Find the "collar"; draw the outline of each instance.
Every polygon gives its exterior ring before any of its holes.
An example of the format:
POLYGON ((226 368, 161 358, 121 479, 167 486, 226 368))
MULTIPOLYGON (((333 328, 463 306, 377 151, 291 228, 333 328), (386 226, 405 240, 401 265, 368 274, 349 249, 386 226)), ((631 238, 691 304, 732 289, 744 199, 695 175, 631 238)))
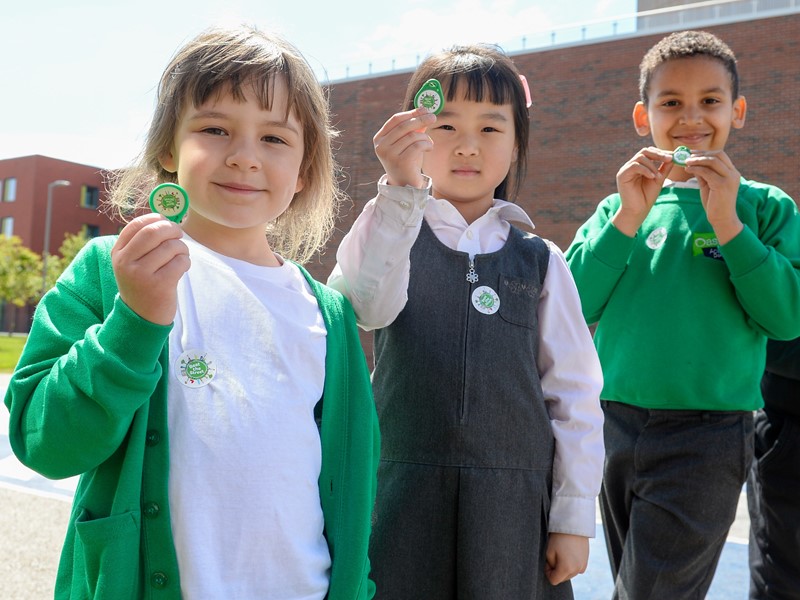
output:
POLYGON ((516 204, 500 199, 494 199, 492 207, 472 224, 468 225, 458 210, 447 200, 435 198, 431 196, 428 203, 428 216, 448 225, 464 230, 468 227, 482 229, 488 226, 505 222, 509 223, 526 232, 533 233, 535 226, 530 218, 524 210, 516 204))

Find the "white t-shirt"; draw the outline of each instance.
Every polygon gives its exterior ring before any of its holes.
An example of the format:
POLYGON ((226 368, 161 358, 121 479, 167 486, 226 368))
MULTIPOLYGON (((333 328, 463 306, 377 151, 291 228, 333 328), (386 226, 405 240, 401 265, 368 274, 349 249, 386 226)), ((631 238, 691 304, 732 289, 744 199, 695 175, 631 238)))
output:
POLYGON ((170 340, 170 360, 168 412, 170 456, 169 498, 172 528, 184 598, 289 599, 321 599, 327 594, 331 561, 326 541, 318 485, 321 463, 320 438, 313 411, 323 392, 326 330, 317 302, 299 269, 288 261, 276 268, 258 266, 214 253, 185 235, 193 265, 178 284, 178 308, 170 340))

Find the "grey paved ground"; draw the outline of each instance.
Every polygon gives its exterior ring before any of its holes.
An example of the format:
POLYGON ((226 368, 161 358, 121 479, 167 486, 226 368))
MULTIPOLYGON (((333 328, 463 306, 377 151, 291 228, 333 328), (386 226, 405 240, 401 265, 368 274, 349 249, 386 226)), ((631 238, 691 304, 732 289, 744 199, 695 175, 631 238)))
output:
MULTIPOLYGON (((75 484, 75 479, 53 482, 40 477, 21 466, 10 451, 7 434, 8 413, 3 405, 0 409, 0 600, 37 600, 52 598, 53 582, 70 506, 71 495, 75 484)), ((744 495, 742 495, 736 520, 732 528, 707 600, 746 600, 748 583, 746 542, 749 523, 744 495)), ((576 600, 607 600, 611 596, 612 584, 601 528, 598 524, 597 538, 591 541, 590 562, 587 572, 573 580, 576 600)), ((4 395, 9 376, 0 374, 0 398, 4 395)))

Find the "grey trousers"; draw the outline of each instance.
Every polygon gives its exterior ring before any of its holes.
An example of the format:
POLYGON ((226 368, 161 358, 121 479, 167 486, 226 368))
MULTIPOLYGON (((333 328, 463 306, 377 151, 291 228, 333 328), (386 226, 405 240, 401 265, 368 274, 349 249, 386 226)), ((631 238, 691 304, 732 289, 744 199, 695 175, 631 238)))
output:
POLYGON ((703 600, 710 585, 753 457, 753 417, 751 412, 739 412, 647 410, 617 402, 603 401, 606 460, 600 503, 608 552, 615 583, 613 598, 624 600, 703 600))
POLYGON ((747 488, 750 523, 749 564, 751 577, 749 599, 754 600, 800 600, 800 499, 800 420, 796 416, 769 409, 757 411, 755 421, 755 458, 749 477, 747 488))
POLYGON ((377 506, 370 547, 371 575, 377 586, 376 598, 383 600, 571 600, 573 596, 570 581, 553 587, 546 579, 544 573, 549 492, 546 488, 548 478, 530 470, 440 466, 388 461, 380 461, 377 506))

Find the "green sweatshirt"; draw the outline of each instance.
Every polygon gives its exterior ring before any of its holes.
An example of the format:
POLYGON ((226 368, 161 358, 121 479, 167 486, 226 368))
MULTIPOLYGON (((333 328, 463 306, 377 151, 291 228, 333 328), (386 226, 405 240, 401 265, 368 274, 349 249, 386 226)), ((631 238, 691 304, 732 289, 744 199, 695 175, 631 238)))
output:
POLYGON ((789 339, 800 335, 800 216, 793 200, 776 187, 742 179, 737 200, 737 213, 744 225, 743 232, 721 247, 706 217, 698 189, 664 188, 634 239, 622 234, 609 221, 621 205, 618 193, 603 199, 593 216, 579 230, 565 255, 577 284, 586 322, 596 323, 595 340, 606 381, 601 398, 653 409, 726 410, 754 410, 762 405, 759 383, 764 369, 766 337, 789 339))
MULTIPOLYGON (((171 328, 143 321, 120 300, 109 253, 116 238, 108 237, 90 241, 37 308, 30 334, 4 400, 10 411, 9 435, 12 448, 22 463, 49 478, 59 479, 80 474, 56 583, 56 597, 110 599, 134 598, 181 599, 179 573, 171 533, 167 485, 169 460, 167 409, 168 338, 171 328)), ((319 487, 332 564, 329 600, 365 599, 374 596, 367 555, 379 455, 379 434, 368 371, 350 304, 338 293, 316 282, 303 270, 318 301, 328 332, 320 433, 323 453, 319 487)))

